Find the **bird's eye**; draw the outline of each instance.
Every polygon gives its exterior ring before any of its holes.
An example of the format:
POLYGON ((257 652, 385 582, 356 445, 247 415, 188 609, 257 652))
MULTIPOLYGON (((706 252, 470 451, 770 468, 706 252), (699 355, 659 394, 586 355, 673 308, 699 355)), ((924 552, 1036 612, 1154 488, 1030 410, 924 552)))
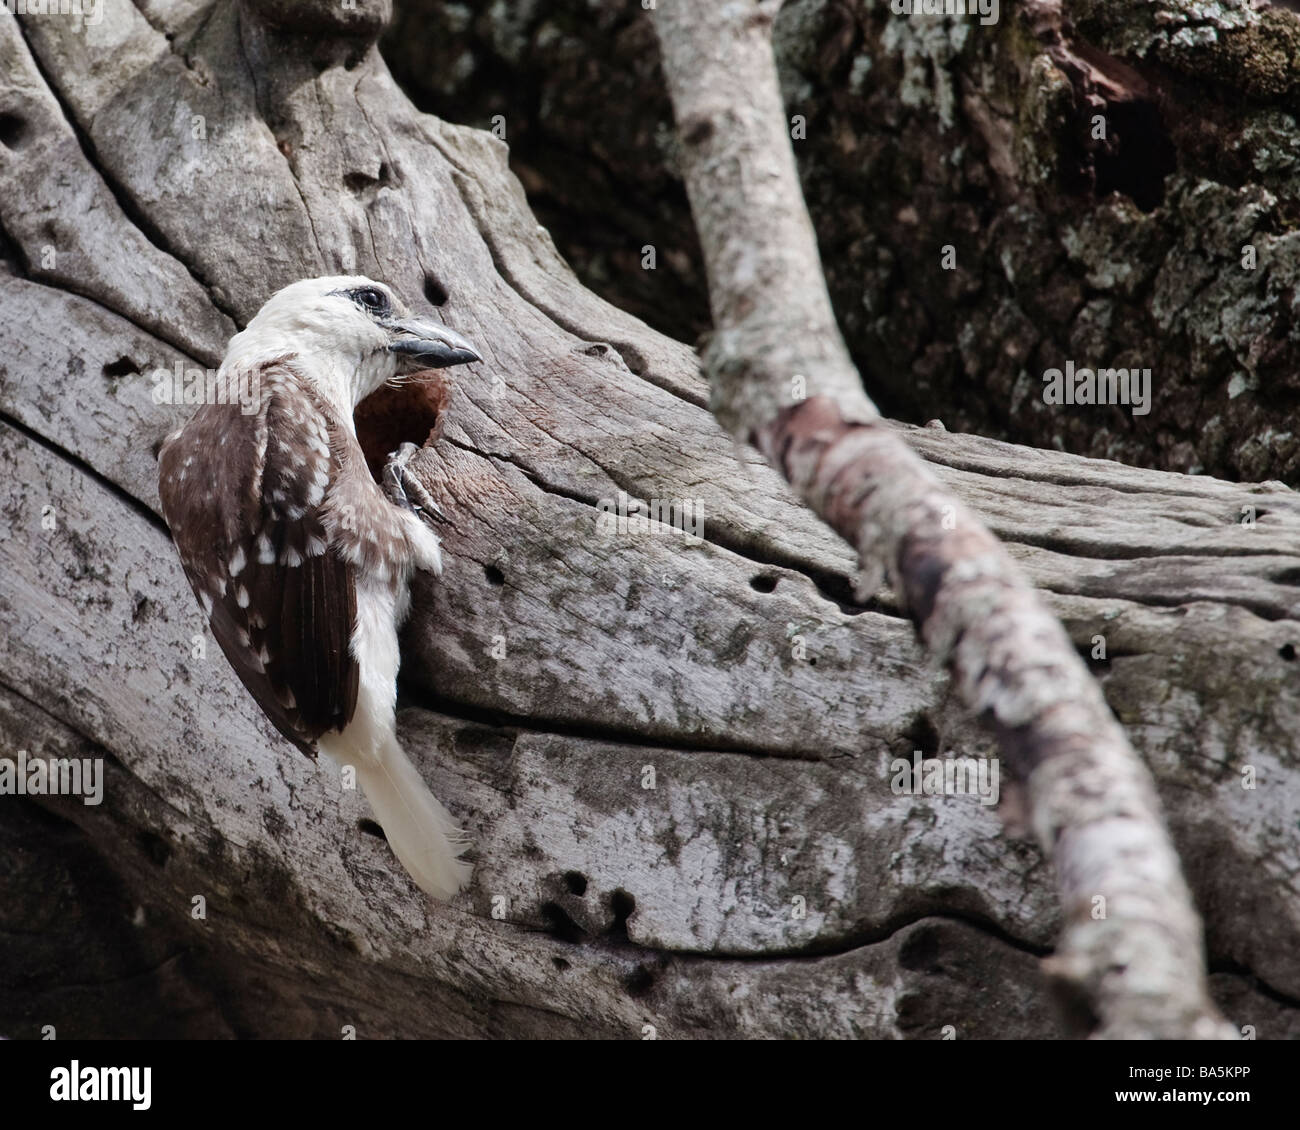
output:
POLYGON ((387 296, 382 292, 373 288, 362 288, 352 292, 351 297, 364 308, 374 313, 386 313, 389 309, 389 302, 387 296))

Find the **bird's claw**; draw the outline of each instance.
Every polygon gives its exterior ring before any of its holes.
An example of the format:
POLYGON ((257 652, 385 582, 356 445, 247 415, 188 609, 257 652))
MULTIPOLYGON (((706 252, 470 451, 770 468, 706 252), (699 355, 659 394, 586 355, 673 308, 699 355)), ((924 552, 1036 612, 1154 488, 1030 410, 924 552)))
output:
POLYGON ((429 524, 440 523, 451 524, 450 519, 438 505, 421 482, 409 468, 410 460, 421 450, 414 443, 406 442, 390 455, 384 471, 384 489, 393 502, 416 515, 429 524))

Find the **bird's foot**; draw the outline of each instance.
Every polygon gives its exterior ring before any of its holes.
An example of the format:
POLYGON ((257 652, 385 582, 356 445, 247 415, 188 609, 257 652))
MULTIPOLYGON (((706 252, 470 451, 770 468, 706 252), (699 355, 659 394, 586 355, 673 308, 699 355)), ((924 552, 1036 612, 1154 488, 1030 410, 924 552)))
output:
POLYGON ((394 503, 411 512, 431 526, 438 522, 450 524, 450 520, 409 467, 410 461, 421 449, 411 442, 406 442, 390 455, 383 474, 385 492, 394 503))

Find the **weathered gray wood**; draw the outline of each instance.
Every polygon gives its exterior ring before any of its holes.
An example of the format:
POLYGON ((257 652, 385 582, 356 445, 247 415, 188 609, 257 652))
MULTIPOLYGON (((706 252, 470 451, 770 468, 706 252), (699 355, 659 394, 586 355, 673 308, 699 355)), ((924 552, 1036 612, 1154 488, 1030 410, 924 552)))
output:
MULTIPOLYGON (((36 62, 83 140, 67 159, 111 188, 93 215, 123 250, 84 254, 64 276, 39 269, 42 229, 10 218, 46 151, 7 149, 0 164, 0 224, 16 255, 0 278, 0 434, 3 747, 56 750, 89 740, 112 755, 105 805, 46 802, 143 914, 150 943, 197 947, 181 972, 149 974, 157 955, 133 968, 178 1016, 173 1032, 333 1036, 344 1022, 374 1034, 640 1034, 847 1035, 1041 1035, 1055 1030, 1033 968, 1059 924, 1036 848, 1005 839, 994 813, 971 799, 894 798, 886 762, 915 748, 982 752, 988 743, 951 716, 943 676, 930 670, 886 592, 867 611, 853 605, 854 563, 753 453, 739 452, 709 417, 691 353, 587 295, 556 259, 492 138, 415 114, 373 54, 319 35, 323 72, 225 7, 148 5, 149 16, 107 5, 102 31, 0 24, 3 49, 36 62), (430 276, 450 295, 439 315, 482 347, 488 362, 460 382, 442 443, 422 463, 454 515, 444 582, 420 587, 407 641, 405 739, 438 792, 475 835, 476 884, 450 908, 427 905, 361 822, 365 805, 282 743, 256 713, 209 640, 206 660, 190 656, 203 624, 157 517, 151 449, 188 409, 152 403, 152 369, 219 356, 227 326, 295 276, 348 267, 383 277, 416 301, 430 276), (618 493, 705 501, 705 541, 601 539, 593 505, 618 493), (182 106, 207 115, 207 145, 192 146, 182 106), (189 897, 205 892, 213 909, 206 925, 189 919, 189 897), (643 765, 655 765, 658 789, 641 788, 643 765), (43 506, 55 506, 57 530, 41 529, 43 506)), ((922 429, 906 430, 939 475, 1003 536, 1083 648, 1100 632, 1112 657, 1100 672, 1109 699, 1154 773, 1206 924, 1217 995, 1235 1022, 1294 1036, 1300 987, 1293 790, 1300 720, 1290 648, 1300 647, 1300 503, 1292 492, 1147 472, 922 429), (1265 512, 1251 532, 1237 524, 1248 503, 1265 512), (1242 791, 1239 769, 1258 766, 1260 789, 1242 791)), ((29 1034, 61 998, 16 978, 2 983, 7 1035, 29 1034)), ((52 215, 79 217, 85 176, 41 182, 52 215)), ((66 1012, 88 1028, 128 1035, 103 999, 66 1012)), ((34 871, 10 874, 16 906, 35 905, 34 871)), ((18 827, 28 803, 1 798, 0 826, 18 827)))
MULTIPOLYGON (((873 781, 846 787, 841 765, 611 743, 478 723, 416 709, 403 714, 403 736, 434 785, 455 797, 479 843, 479 876, 469 897, 447 907, 428 904, 393 865, 382 842, 358 829, 365 803, 275 740, 215 653, 196 661, 190 637, 203 629, 160 530, 133 506, 32 440, 6 433, 3 559, 6 617, 15 630, 4 640, 5 681, 20 684, 0 695, 0 728, 6 748, 36 748, 52 756, 109 756, 105 805, 53 801, 139 900, 146 930, 174 945, 212 951, 227 998, 195 1007, 195 1032, 222 1007, 235 1034, 331 1035, 350 1022, 367 1035, 576 1033, 589 1022, 600 1035, 635 1037, 648 1022, 662 1035, 934 1035, 949 1022, 964 1036, 1052 1033, 1031 955, 1050 939, 1054 914, 1033 846, 1007 847, 987 809, 923 800, 901 807, 873 781), (47 498, 58 499, 61 525, 42 545, 13 525, 14 516, 37 514, 47 498), (834 957, 727 962, 725 953, 776 954, 812 943, 834 957), (262 1016, 240 995, 258 980, 288 1012, 262 1016), (808 892, 808 923, 789 921, 790 892, 808 892), (190 899, 200 893, 209 901, 207 923, 189 920, 190 899), (657 789, 640 789, 642 765, 656 765, 657 789), (984 932, 993 923, 1019 940, 1015 947, 984 932), (505 897, 506 921, 491 920, 492 898, 505 897), (988 986, 1011 1015, 989 1012, 988 986), (576 895, 568 873, 584 876, 586 889, 576 895)), ((1281 1035, 1295 1018, 1236 978, 1223 979, 1265 1034, 1281 1035)), ((124 1034, 96 1011, 63 1017, 48 998, 41 1021, 124 1034)), ((29 904, 43 893, 20 886, 14 896, 29 904)))

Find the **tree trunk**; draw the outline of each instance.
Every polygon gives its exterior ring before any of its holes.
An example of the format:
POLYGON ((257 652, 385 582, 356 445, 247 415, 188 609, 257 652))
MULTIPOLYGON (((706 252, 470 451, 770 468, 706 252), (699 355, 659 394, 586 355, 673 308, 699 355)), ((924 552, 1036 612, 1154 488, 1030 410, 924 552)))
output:
MULTIPOLYGON (((414 111, 372 45, 380 26, 327 0, 235 5, 151 2, 105 6, 100 25, 0 15, 0 225, 3 229, 0 560, 3 749, 106 760, 104 800, 4 797, 0 825, 10 863, 0 884, 0 924, 10 937, 52 933, 51 946, 7 948, 0 970, 0 1035, 320 1036, 472 1035, 737 1036, 1050 1036, 1064 1031, 1038 967, 1062 924, 1038 848, 1006 837, 994 809, 970 797, 896 797, 889 763, 914 751, 987 754, 992 744, 950 707, 946 677, 928 666, 891 593, 855 597, 856 561, 753 452, 737 449, 711 417, 694 353, 583 289, 532 215, 497 139, 414 111), (275 736, 213 645, 158 515, 153 450, 193 407, 156 401, 157 371, 216 366, 227 339, 276 288, 298 278, 347 271, 384 279, 473 340, 487 361, 456 381, 443 435, 425 461, 455 526, 444 539, 445 577, 419 583, 405 641, 403 743, 476 842, 475 883, 449 906, 421 897, 374 831, 363 799, 275 736), (660 528, 609 534, 601 503, 633 498, 691 500, 705 517, 700 541, 660 528)), ((1153 773, 1207 931, 1213 996, 1229 1018, 1265 1037, 1300 1036, 1300 930, 1293 791, 1300 735, 1295 659, 1300 640, 1300 498, 1280 484, 1234 485, 899 425, 939 478, 998 534, 1089 658, 1111 705, 1153 773)), ((424 440, 428 422, 412 408, 410 440, 424 440)))

